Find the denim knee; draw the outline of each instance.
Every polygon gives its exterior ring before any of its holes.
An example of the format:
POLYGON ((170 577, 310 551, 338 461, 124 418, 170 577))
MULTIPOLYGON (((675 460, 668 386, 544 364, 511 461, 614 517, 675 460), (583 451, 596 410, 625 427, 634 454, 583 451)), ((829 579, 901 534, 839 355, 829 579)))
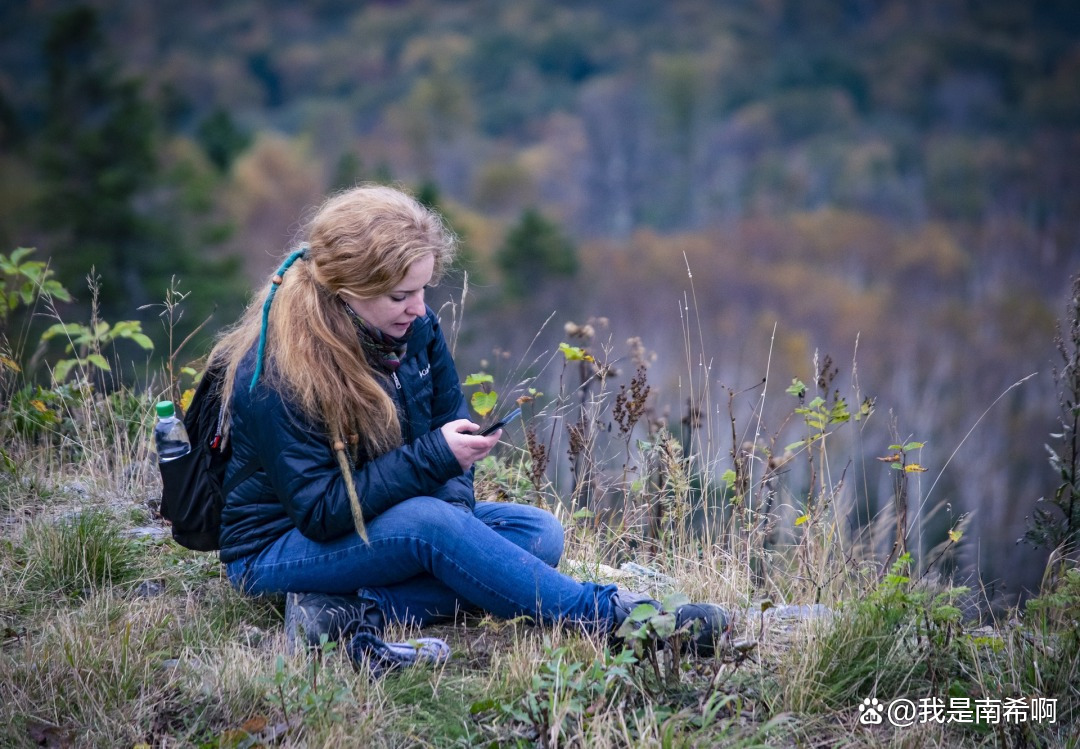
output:
POLYGON ((557 566, 563 553, 565 540, 563 527, 553 514, 544 510, 539 510, 536 514, 537 536, 532 551, 534 555, 553 567, 557 566))

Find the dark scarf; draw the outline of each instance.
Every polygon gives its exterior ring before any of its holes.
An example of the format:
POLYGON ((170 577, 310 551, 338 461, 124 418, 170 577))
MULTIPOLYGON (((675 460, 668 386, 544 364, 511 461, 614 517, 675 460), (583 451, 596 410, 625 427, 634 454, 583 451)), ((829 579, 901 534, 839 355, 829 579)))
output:
POLYGON ((370 364, 390 372, 396 372, 405 356, 410 331, 400 338, 394 338, 369 325, 353 311, 349 305, 343 301, 344 306, 358 333, 358 337, 362 348, 370 364))

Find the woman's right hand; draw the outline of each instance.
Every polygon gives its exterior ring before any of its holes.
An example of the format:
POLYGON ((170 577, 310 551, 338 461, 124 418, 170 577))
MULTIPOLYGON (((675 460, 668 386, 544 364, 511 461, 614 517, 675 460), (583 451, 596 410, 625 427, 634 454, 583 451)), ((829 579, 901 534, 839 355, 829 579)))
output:
POLYGON ((468 471, 472 464, 486 456, 497 443, 501 434, 501 429, 487 436, 478 436, 479 426, 467 419, 459 419, 442 425, 441 430, 448 445, 464 471, 468 471))

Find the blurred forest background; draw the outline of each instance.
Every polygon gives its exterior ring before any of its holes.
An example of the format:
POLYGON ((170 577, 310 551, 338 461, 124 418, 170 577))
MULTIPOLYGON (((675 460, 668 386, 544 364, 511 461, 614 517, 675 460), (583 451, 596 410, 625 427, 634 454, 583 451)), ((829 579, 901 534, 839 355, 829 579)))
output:
MULTIPOLYGON (((1051 371, 1055 329, 1080 259, 1080 6, 1072 0, 664 0, 450 0, 154 3, 135 0, 0 2, 0 253, 32 246, 78 299, 60 310, 67 321, 88 320, 87 272, 101 276, 100 313, 105 320, 138 319, 167 351, 160 306, 174 276, 186 298, 179 336, 214 314, 185 361, 204 353, 212 334, 233 318, 295 240, 303 217, 328 191, 363 180, 400 181, 442 210, 462 237, 469 288, 457 351, 462 374, 486 367, 504 391, 529 375, 543 392, 558 391, 559 364, 534 366, 531 360, 567 340, 564 323, 595 321, 591 350, 617 362, 619 383, 633 375, 626 340, 637 335, 648 352, 656 415, 678 429, 693 397, 721 425, 728 419, 729 390, 740 438, 752 436, 768 371, 762 429, 776 433, 779 447, 804 435, 782 419, 796 403, 784 390, 794 377, 813 383, 827 354, 840 369, 834 387, 876 399, 878 411, 854 441, 847 485, 860 496, 854 525, 889 507, 892 483, 887 464, 874 461, 893 441, 923 440, 925 546, 934 545, 961 515, 969 513, 957 569, 979 572, 990 593, 1009 597, 1038 582, 1047 552, 1017 543, 1036 500, 1057 488, 1045 451, 1058 411, 1051 371)), ((51 320, 25 318, 9 327, 25 345, 51 320)), ((461 271, 433 296, 432 304, 461 297, 461 271)), ((128 368, 134 378, 145 353, 132 348, 128 368)))

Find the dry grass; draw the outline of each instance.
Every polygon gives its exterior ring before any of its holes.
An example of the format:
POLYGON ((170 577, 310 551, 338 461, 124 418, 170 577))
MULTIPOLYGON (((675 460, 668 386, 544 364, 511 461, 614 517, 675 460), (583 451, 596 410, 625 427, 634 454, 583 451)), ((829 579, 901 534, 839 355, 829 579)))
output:
MULTIPOLYGON (((533 407, 530 436, 479 466, 479 497, 536 503, 554 509, 568 531, 564 571, 664 595, 675 590, 726 606, 733 623, 715 659, 681 659, 678 669, 660 652, 656 669, 628 658, 620 649, 568 630, 469 616, 423 633, 447 639, 455 656, 436 670, 412 669, 377 680, 334 650, 321 657, 285 655, 281 599, 243 597, 229 586, 214 555, 188 552, 164 537, 129 531, 163 526, 157 514, 158 477, 147 450, 152 393, 122 390, 106 399, 88 389, 59 389, 41 398, 54 419, 26 421, 36 407, 12 380, 0 383, 9 400, 0 417, 4 446, 0 502, 0 746, 386 746, 635 746, 1075 746, 1080 679, 1080 581, 1065 575, 1040 611, 981 633, 961 617, 948 581, 929 585, 925 562, 885 575, 880 538, 889 538, 896 513, 856 528, 849 522, 856 494, 846 476, 855 423, 834 422, 801 448, 786 452, 761 423, 765 392, 752 392, 748 419, 713 394, 707 357, 688 354, 688 376, 679 397, 697 406, 682 429, 658 416, 646 391, 648 367, 639 367, 637 388, 616 386, 609 365, 614 347, 595 343, 590 322, 573 341, 600 361, 555 354, 535 360, 559 382, 551 398, 533 407), (957 694, 995 698, 1043 696, 1058 699, 1058 721, 1005 726, 863 726, 858 719, 861 699, 946 697, 957 694)), ((541 375, 509 378, 523 394, 541 375)))

